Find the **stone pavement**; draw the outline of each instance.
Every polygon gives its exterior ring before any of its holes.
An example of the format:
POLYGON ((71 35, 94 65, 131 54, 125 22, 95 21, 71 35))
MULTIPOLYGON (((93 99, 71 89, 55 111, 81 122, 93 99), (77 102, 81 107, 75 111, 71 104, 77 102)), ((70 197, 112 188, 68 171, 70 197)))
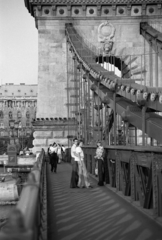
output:
POLYGON ((90 189, 71 189, 70 186, 71 165, 67 163, 59 163, 57 173, 51 173, 49 163, 47 168, 48 200, 48 240, 131 240, 162 240, 162 227, 154 221, 138 210, 129 203, 112 191, 105 187, 98 187, 96 180, 92 177, 91 182, 94 188, 90 189))

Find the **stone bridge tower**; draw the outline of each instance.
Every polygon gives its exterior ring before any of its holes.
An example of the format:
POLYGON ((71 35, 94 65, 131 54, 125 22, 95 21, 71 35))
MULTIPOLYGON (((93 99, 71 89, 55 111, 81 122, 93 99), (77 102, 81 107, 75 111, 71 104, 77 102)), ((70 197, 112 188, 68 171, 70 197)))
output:
MULTIPOLYGON (((34 17, 39 38, 38 43, 39 49, 38 88, 37 115, 37 120, 34 124, 35 128, 34 143, 36 151, 41 147, 47 147, 49 143, 56 141, 66 145, 68 132, 67 127, 71 122, 71 134, 75 129, 75 119, 66 120, 68 117, 68 100, 67 67, 70 61, 69 59, 68 50, 65 32, 65 23, 73 23, 78 32, 83 38, 86 43, 92 48, 97 49, 98 53, 100 52, 102 47, 113 47, 113 53, 117 56, 139 53, 144 54, 149 50, 150 46, 140 34, 140 22, 148 22, 162 32, 162 4, 161 0, 73 0, 25 0, 25 5, 29 12, 34 17), (108 28, 102 31, 102 27, 106 22, 108 22, 108 28), (108 43, 112 43, 113 46, 106 45, 106 39, 108 39, 108 43), (54 120, 48 121, 53 118, 54 120)), ((133 66, 133 74, 138 78, 142 77, 143 81, 149 81, 150 77, 146 77, 144 68, 140 59, 125 59, 126 63, 130 62, 133 66)), ((154 81, 152 77, 150 85, 154 85, 154 81)), ((159 80, 162 75, 159 71, 159 80)), ((71 69, 74 67, 71 63, 71 69)))

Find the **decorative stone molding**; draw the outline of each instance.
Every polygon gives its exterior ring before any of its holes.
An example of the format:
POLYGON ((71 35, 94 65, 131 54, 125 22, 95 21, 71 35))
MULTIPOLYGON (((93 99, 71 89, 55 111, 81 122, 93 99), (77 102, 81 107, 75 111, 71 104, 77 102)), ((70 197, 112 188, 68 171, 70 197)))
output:
POLYGON ((103 49, 104 55, 108 55, 110 51, 111 51, 113 46, 113 41, 114 43, 113 38, 115 33, 115 29, 113 25, 107 21, 99 25, 98 30, 98 41, 103 44, 103 49))
POLYGON ((120 0, 108 0, 110 1, 104 0, 25 0, 25 5, 26 7, 33 17, 91 17, 120 16, 124 17, 125 16, 132 16, 149 15, 161 15, 161 0, 122 0, 122 4, 120 0), (148 7, 152 8, 153 3, 155 7, 156 5, 157 11, 150 12, 146 10, 148 7), (134 8, 137 10, 134 12, 134 8), (141 7, 142 11, 139 10, 141 7))
MULTIPOLYGON (((121 4, 119 0, 108 0, 110 1, 104 0, 25 0, 25 5, 27 6, 33 3, 34 4, 38 3, 41 4, 56 4, 65 5, 69 4, 73 5, 74 4, 79 5, 83 4, 90 5, 95 5, 104 4, 102 5, 109 4, 121 4)), ((146 4, 161 3, 161 0, 140 0, 141 5, 142 4, 146 4)), ((122 0, 122 4, 139 4, 139 0, 122 0)))

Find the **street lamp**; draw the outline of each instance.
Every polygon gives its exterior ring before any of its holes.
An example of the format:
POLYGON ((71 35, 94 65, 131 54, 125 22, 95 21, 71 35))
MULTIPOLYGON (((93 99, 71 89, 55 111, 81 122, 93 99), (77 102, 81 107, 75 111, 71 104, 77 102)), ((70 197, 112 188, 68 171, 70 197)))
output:
POLYGON ((11 130, 10 135, 10 144, 14 144, 14 134, 13 129, 14 131, 14 126, 15 120, 10 120, 9 122, 9 126, 11 130))
POLYGON ((19 144, 18 133, 19 126, 19 122, 15 122, 15 120, 11 120, 10 119, 9 124, 11 131, 11 135, 9 136, 11 136, 10 140, 10 144, 13 144, 17 145, 17 148, 19 144))

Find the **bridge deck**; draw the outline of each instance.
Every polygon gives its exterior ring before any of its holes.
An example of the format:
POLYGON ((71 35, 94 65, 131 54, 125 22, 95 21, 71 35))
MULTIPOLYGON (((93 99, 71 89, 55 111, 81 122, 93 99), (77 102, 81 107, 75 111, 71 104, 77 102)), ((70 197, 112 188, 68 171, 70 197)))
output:
POLYGON ((160 240, 162 235, 162 227, 158 224, 115 193, 106 187, 98 187, 96 180, 91 178, 93 189, 73 189, 69 188, 71 171, 71 166, 66 163, 59 164, 57 173, 51 173, 49 164, 47 169, 48 199, 48 240, 126 240, 130 239, 133 240, 160 240))

